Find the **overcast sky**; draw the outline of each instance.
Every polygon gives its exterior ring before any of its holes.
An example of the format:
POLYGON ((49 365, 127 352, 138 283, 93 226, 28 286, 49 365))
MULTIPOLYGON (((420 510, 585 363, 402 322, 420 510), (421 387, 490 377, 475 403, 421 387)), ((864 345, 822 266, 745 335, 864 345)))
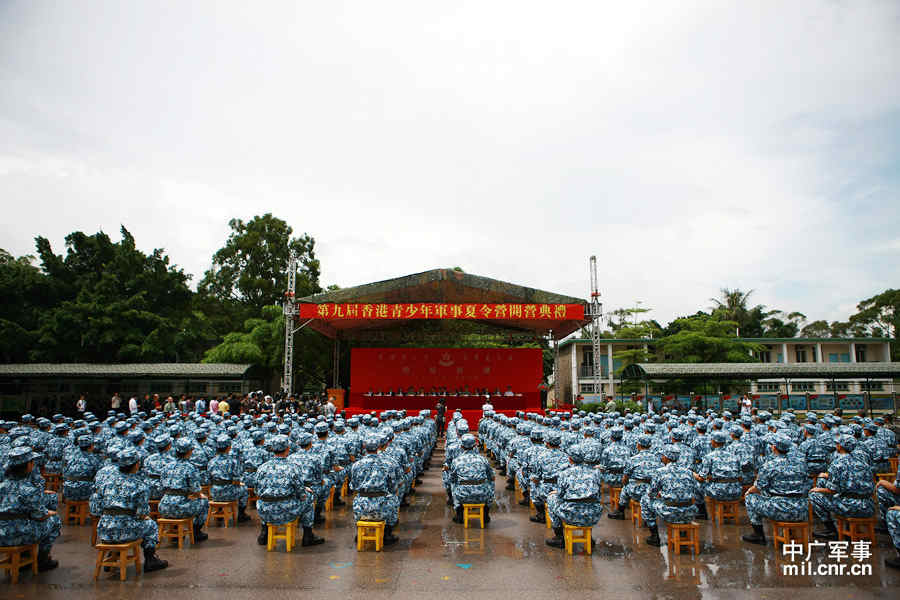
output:
POLYGON ((601 293, 607 309, 642 302, 660 322, 708 306, 721 286, 755 290, 753 301, 826 319, 846 319, 859 300, 900 284, 900 3, 894 1, 774 2, 376 2, 22 1, 0 0, 0 246, 17 255, 34 252, 34 236, 48 236, 60 254, 67 232, 104 230, 116 239, 123 223, 144 250, 161 247, 197 281, 228 234, 227 220, 271 212, 316 239, 323 284, 355 285, 440 267, 462 266, 467 272, 589 298, 588 256, 598 254, 601 293))

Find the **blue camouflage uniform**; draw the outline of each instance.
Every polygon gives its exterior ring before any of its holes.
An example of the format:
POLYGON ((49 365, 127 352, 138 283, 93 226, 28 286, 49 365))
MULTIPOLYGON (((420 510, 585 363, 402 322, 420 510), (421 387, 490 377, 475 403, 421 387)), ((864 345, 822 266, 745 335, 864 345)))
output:
POLYGON ((698 488, 697 502, 703 502, 705 496, 720 501, 730 501, 740 499, 742 492, 742 484, 741 469, 737 458, 725 448, 728 437, 724 431, 714 431, 711 436, 711 441, 721 445, 705 455, 697 468, 696 473, 705 480, 698 488))
POLYGON ((602 514, 601 484, 598 471, 583 462, 582 448, 576 444, 569 448, 569 458, 573 464, 559 473, 556 488, 548 497, 547 504, 553 530, 559 536, 563 524, 584 527, 593 527, 599 520, 602 514))
MULTIPOLYGON (((97 528, 98 540, 105 543, 119 544, 140 539, 142 548, 146 551, 152 551, 157 547, 159 540, 157 523, 149 518, 149 488, 138 474, 123 473, 121 470, 106 480, 98 491, 101 515, 97 528)), ((140 461, 140 454, 132 448, 118 453, 118 463, 121 468, 129 468, 140 461)))
POLYGON ((636 440, 636 445, 641 447, 636 454, 632 455, 627 461, 623 475, 627 480, 620 493, 618 509, 615 514, 621 516, 631 499, 639 502, 646 492, 656 471, 663 467, 657 454, 650 449, 653 442, 651 437, 646 434, 640 434, 636 440))
MULTIPOLYGON (((60 534, 61 523, 58 515, 50 515, 43 496, 47 495, 42 485, 37 484, 35 480, 27 476, 12 476, 7 472, 0 484, 0 515, 5 516, 0 522, 0 546, 12 546, 38 544, 40 553, 48 556, 53 543, 60 534)), ((6 456, 7 468, 23 465, 34 460, 34 454, 29 447, 10 448, 6 456)))
POLYGON ((794 522, 807 521, 808 501, 807 497, 810 487, 810 481, 804 465, 786 457, 793 445, 788 436, 778 435, 773 438, 773 444, 781 454, 774 454, 761 465, 754 485, 758 488, 759 493, 748 493, 745 498, 745 502, 750 523, 760 527, 764 519, 794 522))
POLYGON ((623 475, 626 464, 631 455, 629 448, 622 440, 623 431, 622 428, 616 427, 611 430, 610 437, 610 444, 604 448, 599 465, 601 476, 601 481, 611 486, 620 487, 622 486, 623 475))
POLYGON ((175 441, 176 460, 170 471, 163 474, 161 483, 164 493, 159 504, 159 513, 164 518, 178 519, 192 517, 195 527, 202 527, 206 520, 208 514, 209 504, 208 498, 202 496, 196 497, 201 491, 201 480, 199 472, 189 459, 184 457, 193 447, 192 440, 181 437, 175 441))
POLYGON ((849 517, 860 518, 873 517, 875 510, 873 499, 874 483, 870 468, 851 455, 856 446, 856 440, 852 436, 841 435, 837 441, 847 453, 839 454, 832 461, 828 468, 828 478, 824 479, 823 487, 835 493, 829 494, 813 491, 808 495, 815 514, 822 522, 832 522, 832 514, 849 517))
POLYGON ((494 477, 493 470, 487 460, 475 451, 476 438, 469 433, 461 437, 462 453, 451 462, 449 474, 454 506, 454 508, 461 508, 461 504, 485 504, 488 509, 494 500, 494 477))
POLYGON ((149 455, 145 461, 142 469, 145 480, 149 487, 150 500, 159 500, 163 497, 162 477, 165 473, 169 472, 175 464, 176 459, 167 452, 171 444, 171 438, 166 434, 162 434, 154 438, 154 446, 157 448, 158 452, 149 455))
POLYGON ((658 519, 668 523, 689 523, 696 514, 697 509, 694 503, 698 486, 691 471, 676 464, 679 456, 679 449, 672 445, 666 445, 661 450, 661 456, 673 462, 666 464, 655 472, 647 491, 641 499, 641 518, 655 531, 658 519))
POLYGON ((93 484, 94 478, 101 465, 100 457, 90 450, 94 439, 89 435, 82 435, 77 438, 77 449, 68 457, 63 468, 63 497, 70 500, 89 500, 93 490, 93 484))
POLYGON ((243 476, 243 467, 236 456, 228 452, 232 445, 231 438, 226 435, 219 435, 216 439, 217 453, 209 462, 207 466, 210 483, 210 499, 217 502, 238 501, 239 510, 243 512, 246 508, 248 499, 247 489, 240 483, 243 476))
POLYGON ((399 512, 399 500, 397 492, 400 483, 396 475, 396 467, 376 453, 380 444, 375 434, 365 437, 363 444, 367 454, 352 466, 350 477, 350 489, 358 493, 353 501, 353 511, 355 520, 383 521, 391 527, 397 524, 399 512))
MULTIPOLYGON (((285 524, 298 519, 304 528, 312 527, 314 519, 314 504, 312 495, 307 492, 303 482, 303 476, 297 464, 282 457, 276 456, 257 469, 256 476, 256 491, 258 496, 257 509, 261 522, 265 524, 285 524)), ((275 453, 285 452, 289 445, 288 437, 278 434, 270 441, 270 449, 275 453)), ((311 456, 308 460, 313 460, 311 456)))

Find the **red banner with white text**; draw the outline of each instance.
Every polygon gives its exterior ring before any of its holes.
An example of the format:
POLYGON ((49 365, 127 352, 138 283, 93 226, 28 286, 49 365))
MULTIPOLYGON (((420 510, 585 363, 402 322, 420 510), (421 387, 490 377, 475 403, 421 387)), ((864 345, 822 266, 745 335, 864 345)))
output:
POLYGON ((404 304, 360 303, 338 304, 328 303, 324 304, 300 304, 300 319, 352 320, 427 319, 483 319, 506 320, 584 320, 584 306, 579 304, 516 304, 512 303, 494 304, 467 303, 463 304, 433 303, 408 303, 404 304))

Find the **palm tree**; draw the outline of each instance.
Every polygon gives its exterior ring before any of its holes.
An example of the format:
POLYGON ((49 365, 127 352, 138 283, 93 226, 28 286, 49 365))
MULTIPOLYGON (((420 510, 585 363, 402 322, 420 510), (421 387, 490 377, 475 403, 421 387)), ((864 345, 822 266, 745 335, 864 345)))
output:
POLYGON ((749 298, 753 291, 751 290, 744 292, 737 288, 733 289, 721 288, 721 298, 709 298, 713 303, 712 312, 717 313, 726 320, 734 321, 738 323, 738 330, 737 335, 740 335, 740 328, 745 326, 750 320, 750 315, 747 307, 749 298))

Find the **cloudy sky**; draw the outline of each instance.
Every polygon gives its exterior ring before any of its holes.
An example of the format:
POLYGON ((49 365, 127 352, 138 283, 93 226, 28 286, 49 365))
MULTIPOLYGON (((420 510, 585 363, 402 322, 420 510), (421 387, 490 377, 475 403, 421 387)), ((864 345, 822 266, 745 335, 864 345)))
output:
POLYGON ((354 285, 439 267, 463 266, 465 271, 588 298, 588 256, 599 255, 601 294, 608 309, 643 302, 661 322, 706 306, 722 286, 755 289, 754 301, 820 318, 846 318, 859 300, 900 283, 900 3, 892 1, 774 2, 337 2, 182 2, 55 2, 0 0, 0 246, 17 255, 34 252, 33 236, 48 236, 61 254, 64 236, 72 230, 117 232, 124 223, 144 249, 165 247, 174 261, 198 279, 227 236, 229 219, 271 212, 316 238, 325 284, 354 285))

